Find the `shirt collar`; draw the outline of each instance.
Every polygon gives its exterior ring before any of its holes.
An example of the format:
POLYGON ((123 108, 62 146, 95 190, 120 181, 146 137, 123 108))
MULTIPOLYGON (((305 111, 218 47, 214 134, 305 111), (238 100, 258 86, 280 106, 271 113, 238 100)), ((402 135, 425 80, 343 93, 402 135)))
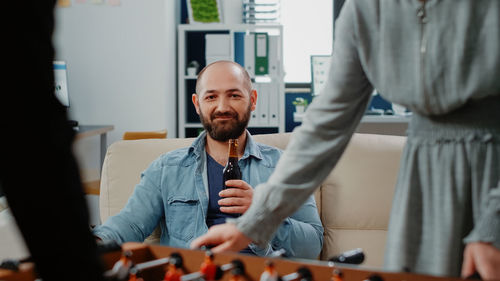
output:
POLYGON ((201 154, 205 151, 206 137, 206 131, 204 130, 192 143, 189 148, 189 152, 195 153, 196 157, 200 157, 201 154))
POLYGON ((259 148, 257 144, 254 140, 252 136, 248 130, 246 130, 247 136, 246 145, 244 153, 241 159, 245 159, 250 157, 251 156, 256 158, 260 160, 262 159, 262 155, 259 148))

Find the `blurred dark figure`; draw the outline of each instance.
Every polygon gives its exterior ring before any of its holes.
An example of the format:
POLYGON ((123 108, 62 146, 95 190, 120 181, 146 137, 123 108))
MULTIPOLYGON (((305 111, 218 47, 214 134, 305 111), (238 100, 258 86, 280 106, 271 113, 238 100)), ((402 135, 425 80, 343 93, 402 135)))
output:
POLYGON ((16 19, 8 21, 6 16, 2 17, 2 43, 7 49, 1 54, 5 57, 4 64, 0 116, 2 134, 0 178, 0 186, 7 198, 8 202, 36 266, 36 270, 44 281, 63 279, 82 280, 102 280, 102 266, 96 251, 97 247, 88 225, 88 211, 81 185, 77 164, 72 152, 73 130, 68 124, 66 109, 59 103, 54 94, 53 60, 54 56, 52 37, 54 26, 54 0, 32 0, 28 1, 8 1, 1 7, 4 14, 13 15, 16 19))

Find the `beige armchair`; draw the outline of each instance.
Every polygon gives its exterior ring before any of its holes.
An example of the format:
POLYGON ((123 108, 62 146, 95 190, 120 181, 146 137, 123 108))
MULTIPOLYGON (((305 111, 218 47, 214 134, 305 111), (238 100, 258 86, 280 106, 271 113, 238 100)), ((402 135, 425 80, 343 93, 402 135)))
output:
MULTIPOLYGON (((364 265, 380 267, 383 263, 383 257, 388 221, 399 164, 400 157, 406 138, 398 136, 355 134, 347 148, 339 163, 315 193, 318 208, 325 231, 324 244, 320 259, 326 259, 336 254, 355 248, 363 248, 366 256, 364 265)), ((191 145, 193 138, 185 139, 151 139, 128 141, 119 141, 111 145, 108 149, 103 167, 100 191, 100 215, 103 222, 110 216, 118 213, 124 206, 140 178, 140 174, 152 161, 165 152, 191 145)), ((256 141, 284 149, 288 143, 291 133, 255 135, 256 141)))

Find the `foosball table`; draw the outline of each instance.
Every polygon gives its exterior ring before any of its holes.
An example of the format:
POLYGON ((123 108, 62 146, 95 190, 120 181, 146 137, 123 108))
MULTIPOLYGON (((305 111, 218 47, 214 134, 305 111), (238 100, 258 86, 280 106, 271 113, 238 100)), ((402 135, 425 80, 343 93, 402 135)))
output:
MULTIPOLYGON (((306 281, 382 281, 394 281, 433 280, 437 281, 450 280, 464 280, 457 278, 446 278, 408 273, 390 272, 333 262, 314 260, 291 259, 280 257, 262 257, 233 253, 224 253, 214 254, 208 249, 197 250, 183 249, 164 246, 130 242, 122 244, 119 248, 104 254, 103 259, 106 269, 105 275, 109 280, 142 281, 180 281, 203 280, 210 281, 214 280, 229 281, 291 281, 295 280, 306 281)), ((13 281, 35 280, 34 265, 28 262, 19 264, 16 269, 0 269, 0 280, 13 281)))

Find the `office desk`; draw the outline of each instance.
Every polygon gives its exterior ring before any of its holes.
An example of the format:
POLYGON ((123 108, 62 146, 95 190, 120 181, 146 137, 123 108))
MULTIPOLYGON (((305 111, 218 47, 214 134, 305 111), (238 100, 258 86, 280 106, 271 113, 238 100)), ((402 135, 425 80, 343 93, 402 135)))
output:
MULTIPOLYGON (((76 131, 75 141, 81 139, 99 135, 100 137, 100 153, 99 178, 101 172, 107 148, 107 133, 115 128, 111 125, 80 125, 76 131)), ((100 187, 100 179, 83 183, 85 193, 90 194, 99 195, 100 187)))

